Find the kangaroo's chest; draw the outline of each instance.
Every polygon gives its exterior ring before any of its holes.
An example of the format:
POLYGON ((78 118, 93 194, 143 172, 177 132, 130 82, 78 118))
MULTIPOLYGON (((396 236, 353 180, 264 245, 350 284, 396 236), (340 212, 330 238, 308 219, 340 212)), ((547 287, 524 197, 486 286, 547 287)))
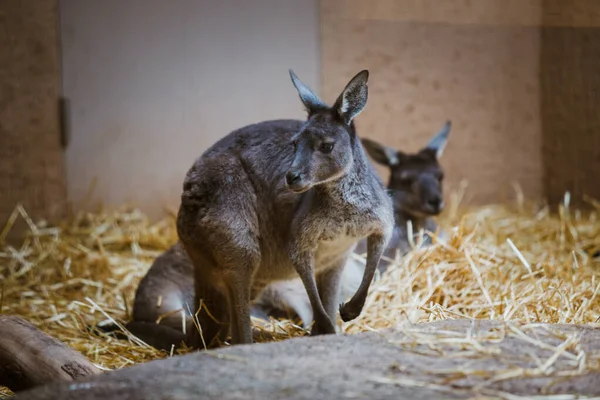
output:
POLYGON ((333 238, 329 238, 325 240, 320 240, 315 251, 315 269, 318 270, 329 268, 346 257, 354 248, 361 237, 359 237, 352 235, 341 235, 333 238))
POLYGON ((373 216, 368 214, 356 215, 334 219, 327 224, 321 227, 320 232, 315 250, 315 268, 327 268, 339 261, 343 260, 348 254, 352 252, 359 241, 368 236, 377 228, 377 219, 373 216))

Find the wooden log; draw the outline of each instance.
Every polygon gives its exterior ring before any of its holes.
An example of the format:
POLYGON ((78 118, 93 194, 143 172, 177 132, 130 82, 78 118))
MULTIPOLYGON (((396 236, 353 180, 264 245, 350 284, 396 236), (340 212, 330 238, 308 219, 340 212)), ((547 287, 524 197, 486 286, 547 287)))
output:
POLYGON ((44 384, 57 381, 71 381, 83 377, 101 373, 101 371, 82 355, 58 340, 40 330, 24 319, 16 316, 0 315, 0 386, 5 386, 16 392, 44 384))

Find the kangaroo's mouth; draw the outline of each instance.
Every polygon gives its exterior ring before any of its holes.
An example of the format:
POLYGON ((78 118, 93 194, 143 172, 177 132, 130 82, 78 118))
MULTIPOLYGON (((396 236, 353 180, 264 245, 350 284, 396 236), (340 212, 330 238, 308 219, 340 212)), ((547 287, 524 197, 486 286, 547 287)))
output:
POLYGON ((313 186, 310 180, 304 179, 298 179, 291 181, 287 179, 286 178, 285 184, 286 188, 292 192, 298 194, 303 193, 307 191, 313 186))
POLYGON ((424 211, 427 213, 431 216, 436 216, 442 213, 444 209, 444 203, 442 202, 434 206, 430 206, 428 205, 424 207, 424 211))
POLYGON ((421 209, 418 211, 413 211, 413 214, 418 217, 433 217, 437 216, 441 214, 441 210, 421 209))
POLYGON ((310 185, 287 185, 288 190, 296 194, 300 194, 305 192, 309 190, 312 186, 310 185))
POLYGON ((431 210, 427 209, 423 207, 412 207, 414 208, 403 206, 405 207, 401 207, 404 213, 414 218, 423 218, 434 217, 440 214, 441 213, 436 213, 431 210))

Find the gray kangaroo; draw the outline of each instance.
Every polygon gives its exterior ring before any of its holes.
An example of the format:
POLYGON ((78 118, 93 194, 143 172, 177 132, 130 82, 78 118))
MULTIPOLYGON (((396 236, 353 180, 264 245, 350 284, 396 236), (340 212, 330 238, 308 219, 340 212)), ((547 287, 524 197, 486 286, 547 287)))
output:
MULTIPOLYGON (((374 161, 390 168, 388 187, 393 199, 395 223, 394 232, 384 255, 389 258, 394 258, 396 249, 403 255, 410 250, 407 225, 411 223, 413 232, 417 233, 422 230, 434 233, 438 227, 432 217, 439 215, 443 210, 444 206, 443 195, 443 185, 444 173, 439 161, 446 146, 451 128, 451 122, 447 121, 443 128, 433 137, 425 147, 416 153, 408 154, 391 148, 366 138, 362 139, 362 144, 374 161)), ((425 244, 430 243, 431 239, 429 235, 425 235, 424 240, 425 244)), ((388 263, 382 261, 379 269, 385 269, 388 263)), ((364 251, 359 244, 356 251, 364 251)))
POLYGON ((373 166, 368 160, 356 132, 353 120, 366 106, 368 71, 360 71, 346 86, 332 107, 328 106, 290 71, 290 77, 308 114, 307 120, 274 120, 247 126, 232 132, 209 148, 193 165, 185 178, 177 220, 178 236, 194 267, 195 300, 194 304, 200 328, 189 331, 187 342, 196 347, 213 346, 231 334, 231 344, 253 343, 249 303, 271 282, 300 277, 309 298, 314 317, 311 335, 334 334, 341 273, 348 257, 360 239, 367 237, 367 262, 362 280, 353 298, 339 306, 341 320, 348 321, 357 317, 361 312, 379 261, 393 230, 393 213, 392 202, 373 166))
MULTIPOLYGON (((425 231, 424 244, 431 244, 431 238, 426 232, 436 232, 438 226, 432 218, 443 211, 443 183, 444 173, 439 161, 446 146, 451 128, 451 124, 449 120, 444 126, 429 142, 425 147, 416 153, 406 153, 398 151, 369 139, 362 139, 362 144, 374 161, 390 168, 388 190, 393 198, 395 223, 392 236, 384 252, 378 268, 381 273, 385 272, 398 251, 402 257, 411 249, 407 226, 410 221, 415 237, 421 229, 425 231)), ((293 289, 300 286, 298 280, 289 281, 287 288, 273 287, 270 292, 264 293, 257 301, 264 309, 282 310, 287 308, 303 320, 312 321, 312 313, 305 294, 293 289), (278 293, 284 291, 285 296, 278 293)), ((346 264, 342 277, 342 299, 348 298, 360 284, 365 264, 351 257, 346 264)), ((367 249, 367 242, 362 239, 354 250, 359 254, 364 254, 367 249)), ((438 232, 439 236, 444 237, 443 232, 438 232)))
MULTIPOLYGON (((392 237, 385 251, 386 257, 393 259, 397 250, 403 255, 410 249, 406 223, 411 222, 415 233, 422 229, 433 232, 438 228, 432 218, 443 210, 443 170, 439 162, 449 136, 451 125, 448 121, 421 151, 414 153, 406 153, 392 149, 369 139, 362 139, 363 145, 373 160, 390 168, 388 187, 394 201, 395 224, 392 237)), ((190 259, 179 242, 157 258, 139 285, 136 293, 132 320, 126 328, 152 346, 168 350, 173 345, 186 340, 184 332, 194 329, 190 313, 193 302, 194 285, 193 281, 194 269, 190 259)), ((269 315, 277 317, 298 316, 307 328, 312 321, 312 311, 309 300, 300 279, 270 283, 252 304, 251 315, 267 319, 269 315)), ((347 299, 359 286, 365 267, 364 263, 354 259, 349 259, 342 274, 342 300, 347 299)), ((366 251, 366 240, 361 240, 355 251, 361 255, 366 251)), ((383 258, 379 264, 379 272, 384 272, 390 263, 383 258)), ((431 238, 425 236, 426 242, 431 238)))

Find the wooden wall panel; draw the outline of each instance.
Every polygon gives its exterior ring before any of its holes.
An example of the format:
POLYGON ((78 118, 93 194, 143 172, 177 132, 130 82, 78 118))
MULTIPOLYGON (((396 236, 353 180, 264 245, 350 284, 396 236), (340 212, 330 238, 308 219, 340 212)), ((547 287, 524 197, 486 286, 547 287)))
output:
MULTIPOLYGON (((398 148, 413 151, 424 145, 432 134, 441 128, 447 118, 453 121, 451 139, 442 160, 447 172, 447 188, 455 188, 462 179, 468 180, 473 203, 503 202, 513 180, 519 182, 529 197, 538 198, 542 196, 541 128, 539 94, 539 28, 535 26, 474 24, 421 21, 417 17, 427 15, 418 10, 407 20, 388 18, 364 18, 356 2, 340 0, 321 0, 322 92, 327 101, 333 101, 348 79, 360 70, 365 68, 371 71, 369 104, 357 120, 359 134, 398 148), (356 16, 351 15, 352 8, 348 4, 355 6, 356 16)), ((369 6, 380 7, 383 1, 376 1, 369 6)), ((378 13, 382 15, 386 9, 379 8, 378 13)))
POLYGON ((337 9, 341 16, 362 19, 442 23, 455 24, 501 25, 538 25, 540 17, 540 6, 541 0, 394 0, 339 0, 337 9))
MULTIPOLYGON (((545 189, 550 202, 554 204, 562 201, 565 191, 570 191, 575 204, 582 206, 584 194, 600 200, 600 27, 545 27, 542 29, 541 64, 541 99, 543 122, 543 159, 545 171, 544 179, 545 189)), ((561 14, 570 14, 572 5, 562 0, 544 0, 544 21, 561 14)), ((589 10, 590 22, 600 26, 600 3, 596 0, 578 1, 580 7, 589 10)))
POLYGON ((63 216, 65 209, 65 178, 59 132, 58 101, 60 90, 57 16, 57 0, 35 1, 1 0, 0 6, 0 224, 4 224, 9 214, 18 202, 22 202, 27 210, 35 217, 52 218, 63 216))
POLYGON ((600 11, 597 0, 544 0, 544 16, 542 22, 542 0, 368 0, 337 0, 336 5, 336 11, 338 15, 347 18, 377 20, 447 23, 453 24, 495 25, 500 26, 513 25, 538 26, 542 23, 546 26, 554 26, 581 27, 600 26, 600 11))

